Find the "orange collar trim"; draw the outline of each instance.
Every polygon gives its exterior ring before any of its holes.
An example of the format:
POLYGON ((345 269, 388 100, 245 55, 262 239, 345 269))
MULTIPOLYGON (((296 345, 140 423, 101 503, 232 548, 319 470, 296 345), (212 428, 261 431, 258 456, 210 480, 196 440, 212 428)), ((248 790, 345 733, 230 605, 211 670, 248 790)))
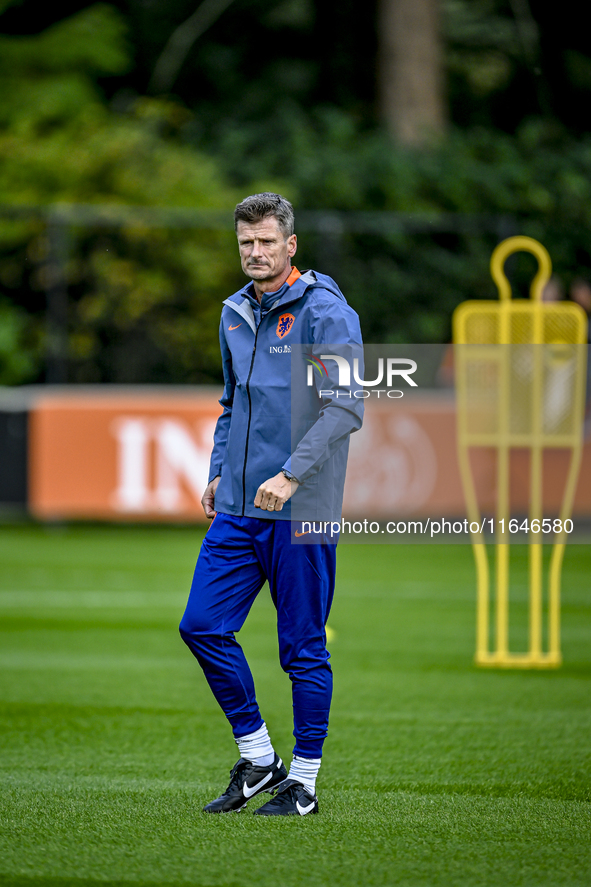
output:
POLYGON ((286 281, 289 287, 302 275, 297 268, 293 265, 291 272, 286 281))

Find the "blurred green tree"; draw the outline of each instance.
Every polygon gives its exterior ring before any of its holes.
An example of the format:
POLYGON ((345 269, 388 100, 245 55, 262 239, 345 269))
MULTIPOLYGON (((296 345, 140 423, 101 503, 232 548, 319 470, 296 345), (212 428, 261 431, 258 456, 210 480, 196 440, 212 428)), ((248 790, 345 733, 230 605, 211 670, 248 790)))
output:
MULTIPOLYGON (((16 206, 61 203, 129 204, 229 210, 237 195, 225 184, 215 162, 177 139, 179 129, 193 116, 177 102, 138 96, 119 111, 107 106, 95 82, 97 77, 124 73, 131 64, 124 20, 111 6, 95 5, 33 37, 0 37, 0 203, 16 206)), ((92 226, 71 227, 69 254, 65 270, 70 297, 68 349, 71 381, 168 381, 174 380, 212 381, 218 378, 216 345, 220 293, 236 286, 234 251, 231 232, 153 228, 133 223, 96 230, 92 226)), ((4 327, 3 341, 12 342, 12 357, 3 357, 5 381, 25 381, 38 378, 43 365, 45 293, 51 288, 56 271, 51 240, 43 223, 4 220, 0 232, 4 248, 0 266, 0 282, 4 296, 0 322, 4 327)))
POLYGON ((379 76, 379 101, 382 119, 393 139, 404 144, 421 145, 443 133, 447 115, 443 92, 443 43, 440 23, 441 7, 439 0, 379 0, 377 21, 379 37, 378 68, 379 76))
MULTIPOLYGON (((25 0, 6 9, 0 51, 0 200, 14 204, 62 201, 230 209, 235 199, 257 189, 278 188, 297 204, 295 208, 342 213, 326 230, 309 232, 300 213, 298 264, 334 273, 361 316, 368 341, 440 341, 448 338, 451 311, 464 298, 495 296, 487 263, 496 241, 510 233, 525 232, 545 242, 566 287, 573 276, 591 277, 591 255, 585 234, 590 223, 591 144, 584 109, 589 100, 591 60, 583 31, 575 25, 574 0, 565 0, 558 18, 536 0, 442 0, 440 5, 449 124, 445 137, 423 148, 399 146, 380 128, 375 66, 382 34, 376 27, 377 0, 371 0, 361 17, 353 0, 280 0, 272 6, 262 0, 208 0, 209 18, 167 84, 169 95, 145 97, 171 36, 202 7, 194 0, 115 0, 111 6, 91 6, 84 0, 60 0, 42 7, 25 0), (354 215, 368 213, 397 213, 391 217, 354 215)), ((228 232, 147 227, 136 220, 119 227, 73 226, 68 261, 70 379, 77 381, 217 381, 217 327, 220 300, 241 284, 228 218, 228 232)), ((17 342, 27 361, 12 363, 7 379, 41 378, 44 341, 45 293, 56 287, 56 247, 43 222, 1 222, 0 284, 5 317, 17 306, 5 342, 17 342)), ((533 269, 526 258, 514 261, 515 283, 521 295, 533 269)))

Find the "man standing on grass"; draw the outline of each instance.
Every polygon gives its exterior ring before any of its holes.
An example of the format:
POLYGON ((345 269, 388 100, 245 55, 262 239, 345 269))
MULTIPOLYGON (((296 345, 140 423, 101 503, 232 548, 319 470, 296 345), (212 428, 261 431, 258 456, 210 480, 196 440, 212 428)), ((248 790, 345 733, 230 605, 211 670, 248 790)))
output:
MULTIPOLYGON (((332 679, 325 629, 334 592, 336 543, 302 544, 303 526, 292 521, 291 496, 306 502, 328 490, 330 516, 340 515, 349 436, 362 425, 362 400, 353 398, 342 384, 340 359, 322 362, 322 385, 316 377, 313 387, 304 388, 314 414, 292 445, 291 386, 291 343, 305 346, 318 355, 339 345, 361 346, 360 322, 332 278, 312 271, 302 274, 290 264, 297 248, 292 205, 278 194, 264 193, 248 197, 235 208, 235 224, 242 267, 251 282, 224 302, 219 332, 225 385, 221 403, 223 410, 216 427, 209 479, 202 501, 207 518, 215 518, 202 544, 180 633, 203 669, 209 685, 231 725, 240 754, 226 791, 204 808, 209 814, 241 810, 251 798, 265 790, 275 796, 254 813, 265 815, 303 815, 319 811, 315 785, 328 726, 332 679), (266 579, 277 611, 280 663, 292 681, 295 745, 289 774, 274 749, 256 700, 252 675, 236 636, 266 579)), ((307 386, 311 386, 316 361, 308 361, 307 386)))

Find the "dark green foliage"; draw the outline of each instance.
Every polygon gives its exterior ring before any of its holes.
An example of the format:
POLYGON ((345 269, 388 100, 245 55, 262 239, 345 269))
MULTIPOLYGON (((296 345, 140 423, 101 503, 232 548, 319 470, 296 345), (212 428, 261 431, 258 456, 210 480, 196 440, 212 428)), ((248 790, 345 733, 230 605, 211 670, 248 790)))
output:
POLYGON ((177 103, 159 99, 137 97, 119 110, 108 109, 95 83, 97 73, 114 75, 127 69, 130 60, 121 17, 109 5, 90 8, 36 36, 0 40, 0 203, 23 208, 21 222, 0 219, 0 281, 6 306, 0 316, 7 325, 0 339, 0 382, 33 382, 44 372, 46 293, 63 277, 69 292, 68 337, 69 379, 78 382, 207 381, 217 377, 217 334, 220 300, 235 287, 234 244, 230 231, 148 227, 140 221, 102 225, 76 224, 60 228, 60 245, 54 244, 55 227, 43 224, 42 205, 64 203, 165 206, 229 211, 237 196, 224 182, 215 161, 179 141, 178 131, 191 115, 177 103), (27 219, 26 206, 38 207, 27 219))
MULTIPOLYGON (((0 3, 6 36, 0 38, 0 205, 49 205, 58 202, 193 208, 227 213, 227 231, 212 217, 211 228, 152 227, 138 222, 70 225, 64 259, 39 215, 14 221, 0 218, 0 383, 43 380, 47 353, 46 299, 62 272, 68 289, 68 379, 75 382, 220 382, 217 331, 220 301, 243 283, 229 221, 233 204, 247 193, 262 189, 282 190, 296 205, 300 246, 296 263, 333 274, 360 315, 366 341, 439 342, 449 340, 452 309, 464 299, 496 297, 487 264, 496 242, 511 234, 526 233, 545 243, 565 291, 576 276, 591 277, 590 224, 591 143, 585 113, 591 89, 586 39, 568 0, 557 18, 535 0, 529 4, 492 0, 445 0, 442 15, 451 126, 443 142, 413 152, 390 143, 377 122, 375 3, 360 16, 354 4, 289 0, 272 7, 260 0, 235 0, 191 49, 168 96, 147 98, 148 83, 169 35, 195 8, 188 0, 121 0, 115 6, 66 0, 31 13, 32 1, 0 3), (325 223, 305 211, 339 213, 325 223)), ((535 268, 528 256, 508 264, 517 295, 525 296, 535 268)))
MULTIPOLYGON (((541 240, 550 251, 556 273, 566 289, 575 276, 591 276, 591 254, 585 233, 591 224, 591 137, 570 140, 555 124, 533 119, 524 122, 513 137, 491 129, 453 130, 443 142, 418 152, 393 146, 381 133, 359 133, 347 116, 332 109, 317 112, 312 122, 292 109, 277 119, 278 146, 263 138, 258 155, 247 155, 244 142, 228 135, 221 152, 230 173, 239 169, 238 156, 250 157, 240 168, 240 184, 268 173, 287 175, 299 206, 319 210, 329 208, 342 211, 343 234, 309 234, 302 238, 306 263, 330 269, 361 316, 367 341, 432 342, 449 339, 451 312, 464 299, 497 297, 487 266, 494 246, 504 237, 522 232, 541 240), (363 210, 385 215, 363 215, 363 210)), ((516 295, 525 297, 536 266, 528 256, 512 267, 516 295)))

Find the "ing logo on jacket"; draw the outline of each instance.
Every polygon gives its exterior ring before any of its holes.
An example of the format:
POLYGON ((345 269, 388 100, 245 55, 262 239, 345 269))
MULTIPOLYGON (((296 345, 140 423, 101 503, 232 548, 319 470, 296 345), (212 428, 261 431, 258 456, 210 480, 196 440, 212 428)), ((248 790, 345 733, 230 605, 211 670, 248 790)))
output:
POLYGON ((292 314, 288 313, 282 315, 279 317, 276 331, 277 336, 281 339, 288 334, 292 327, 295 320, 295 318, 292 314))

